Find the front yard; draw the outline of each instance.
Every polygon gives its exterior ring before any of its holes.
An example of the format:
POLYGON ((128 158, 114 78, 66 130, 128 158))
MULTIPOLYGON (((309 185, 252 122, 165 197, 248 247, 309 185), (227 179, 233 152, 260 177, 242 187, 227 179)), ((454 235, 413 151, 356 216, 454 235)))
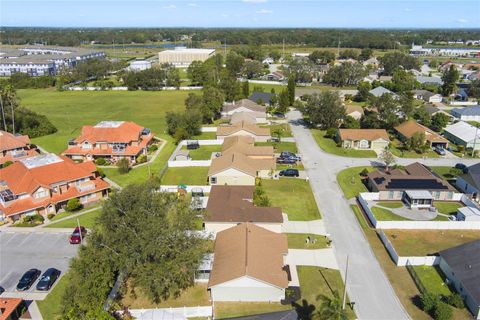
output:
POLYGON ((266 142, 255 142, 255 146, 273 146, 274 148, 274 152, 276 153, 280 153, 283 151, 288 151, 293 153, 297 153, 298 151, 297 147, 295 142, 273 142, 270 141, 266 142))
POLYGON ((372 150, 362 150, 348 149, 337 146, 337 142, 333 139, 325 137, 326 131, 317 129, 311 129, 312 134, 319 147, 326 152, 340 156, 348 157, 363 158, 377 158, 376 152, 372 150))
POLYGON ((283 212, 288 215, 289 220, 299 220, 303 221, 321 219, 321 217, 309 183, 306 181, 301 179, 287 178, 281 178, 278 180, 262 180, 262 186, 270 200, 273 207, 281 207, 283 212))
POLYGON ((162 185, 177 185, 181 184, 192 185, 207 185, 207 178, 209 167, 169 167, 165 172, 161 180, 162 185))
POLYGON ((96 221, 97 217, 101 214, 102 210, 100 207, 90 212, 88 212, 76 217, 72 217, 68 219, 53 223, 45 227, 52 228, 74 228, 78 226, 77 218, 80 224, 80 225, 90 229, 96 227, 96 221))
POLYGON ((290 127, 287 123, 283 123, 283 124, 262 125, 259 126, 261 127, 270 128, 270 130, 272 137, 276 137, 275 132, 275 131, 279 129, 282 133, 281 137, 283 138, 288 137, 292 137, 292 133, 290 127))
POLYGON ((311 234, 299 234, 287 233, 288 244, 288 248, 293 249, 318 249, 329 248, 328 244, 329 240, 324 236, 317 235, 311 234))
POLYGON ((480 239, 480 231, 466 230, 383 230, 400 256, 425 256, 472 241, 480 239))
POLYGON ((409 150, 405 148, 402 142, 397 139, 395 139, 391 142, 390 146, 390 150, 395 156, 403 158, 421 158, 425 157, 430 158, 439 158, 439 155, 431 149, 430 148, 424 153, 418 153, 412 150, 409 150))
MULTIPOLYGON (((222 146, 220 145, 202 145, 197 149, 189 150, 189 154, 192 160, 209 160, 211 159, 212 153, 217 153, 221 151, 222 146)), ((183 146, 181 150, 187 150, 187 146, 183 146)))
POLYGON ((337 176, 337 181, 344 194, 345 198, 349 199, 358 196, 359 193, 364 192, 368 192, 368 190, 362 181, 360 174, 365 168, 370 172, 374 170, 374 168, 369 166, 363 166, 361 167, 353 167, 345 169, 339 172, 337 176))

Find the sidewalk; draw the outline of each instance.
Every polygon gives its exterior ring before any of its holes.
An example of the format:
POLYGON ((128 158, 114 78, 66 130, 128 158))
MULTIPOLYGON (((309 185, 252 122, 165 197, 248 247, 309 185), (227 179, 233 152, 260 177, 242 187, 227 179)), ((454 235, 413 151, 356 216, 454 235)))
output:
POLYGON ((309 234, 324 235, 328 235, 323 220, 301 221, 289 221, 287 215, 283 214, 284 221, 282 225, 282 233, 294 233, 309 234))
POLYGON ((325 249, 289 249, 288 254, 286 259, 288 264, 299 266, 315 266, 338 270, 339 268, 332 248, 325 249))

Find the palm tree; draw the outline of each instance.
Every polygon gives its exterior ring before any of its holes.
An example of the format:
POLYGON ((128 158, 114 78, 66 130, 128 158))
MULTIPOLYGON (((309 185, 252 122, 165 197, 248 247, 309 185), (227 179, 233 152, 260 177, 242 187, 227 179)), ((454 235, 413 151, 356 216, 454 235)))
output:
POLYGON ((322 302, 318 311, 314 315, 313 319, 324 320, 346 320, 347 318, 346 310, 342 309, 342 302, 340 298, 339 294, 337 290, 333 291, 333 296, 319 295, 317 299, 322 302))
POLYGON ((273 135, 277 138, 279 143, 281 142, 281 139, 284 134, 284 129, 282 128, 278 128, 274 129, 272 133, 273 133, 273 135))

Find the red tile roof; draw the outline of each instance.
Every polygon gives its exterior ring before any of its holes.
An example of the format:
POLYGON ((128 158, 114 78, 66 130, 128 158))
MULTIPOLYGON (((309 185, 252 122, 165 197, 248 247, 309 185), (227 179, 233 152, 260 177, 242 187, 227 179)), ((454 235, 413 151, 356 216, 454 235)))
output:
POLYGON ((10 315, 16 310, 18 306, 22 303, 23 299, 19 298, 0 298, 0 310, 1 308, 0 316, 0 320, 4 320, 9 319, 10 315))
POLYGON ((81 135, 74 140, 78 143, 81 143, 85 141, 92 143, 100 142, 123 143, 129 143, 133 141, 138 141, 142 130, 145 128, 133 122, 128 122, 126 121, 115 127, 104 127, 98 126, 99 124, 95 126, 83 126, 82 128, 81 135))
POLYGON ((28 136, 26 135, 22 135, 16 136, 8 132, 4 131, 0 131, 0 152, 3 151, 17 149, 26 147, 29 143, 30 145, 30 140, 28 136))

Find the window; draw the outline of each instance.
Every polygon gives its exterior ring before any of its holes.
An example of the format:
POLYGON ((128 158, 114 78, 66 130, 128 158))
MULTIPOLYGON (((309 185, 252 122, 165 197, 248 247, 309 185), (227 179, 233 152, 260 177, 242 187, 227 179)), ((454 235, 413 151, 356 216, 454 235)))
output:
POLYGON ((210 178, 211 184, 216 184, 217 182, 217 178, 216 177, 212 177, 210 178))
POLYGON ((394 191, 389 191, 388 194, 388 199, 393 199, 394 197, 394 191))
POLYGON ((433 191, 433 196, 435 199, 439 199, 440 195, 440 192, 439 191, 435 191, 434 193, 433 191))
POLYGON ((447 199, 451 200, 453 197, 454 192, 453 191, 449 191, 447 194, 447 199))
POLYGON ((36 195, 35 193, 35 198, 42 198, 47 196, 46 190, 42 189, 42 190, 37 191, 36 195))

